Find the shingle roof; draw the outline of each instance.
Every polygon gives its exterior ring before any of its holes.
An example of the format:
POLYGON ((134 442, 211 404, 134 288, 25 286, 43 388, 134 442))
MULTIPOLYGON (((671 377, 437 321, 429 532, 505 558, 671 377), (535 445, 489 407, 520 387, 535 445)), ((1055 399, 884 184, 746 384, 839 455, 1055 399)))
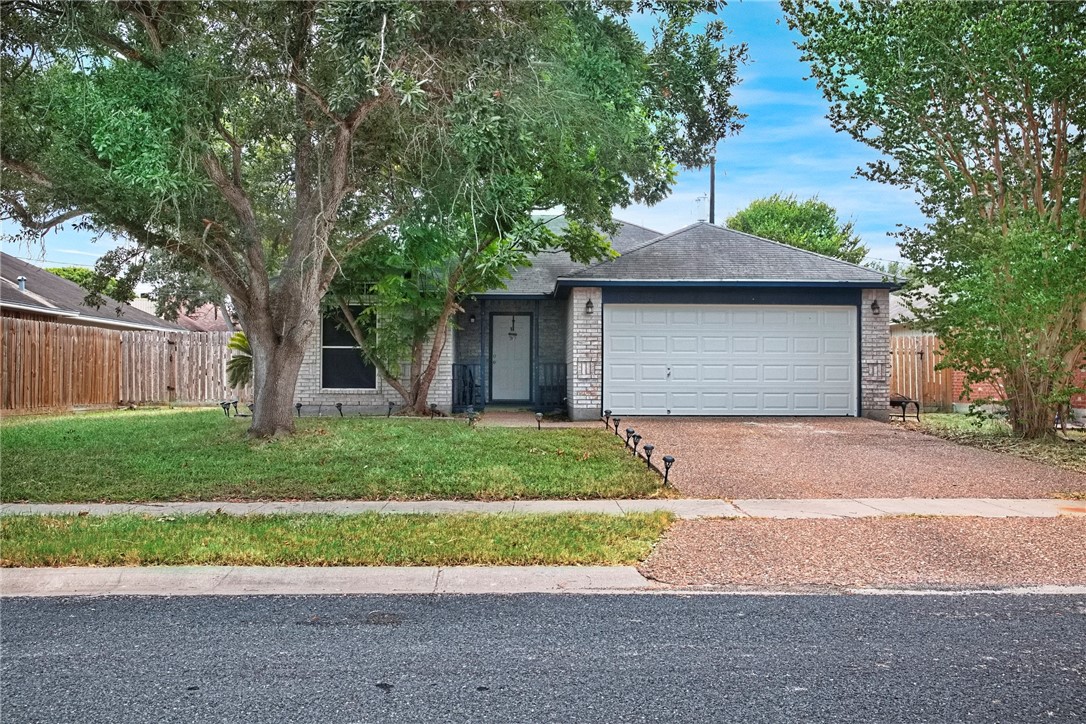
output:
POLYGON ((86 290, 77 284, 5 253, 0 253, 0 306, 16 305, 44 315, 61 317, 69 320, 73 317, 85 319, 94 323, 119 327, 134 327, 181 331, 181 327, 125 304, 111 300, 104 306, 97 308, 85 305, 86 290), (26 291, 19 290, 17 279, 20 275, 26 278, 26 291))
MULTIPOLYGON (((504 288, 492 290, 487 294, 517 294, 545 295, 553 293, 558 278, 584 268, 585 265, 572 261, 567 253, 556 251, 540 254, 533 258, 531 266, 516 269, 504 288)), ((612 247, 621 254, 660 236, 660 233, 640 226, 616 220, 619 229, 610 238, 612 247)), ((560 234, 566 224, 564 216, 558 215, 545 222, 548 228, 560 234)))
POLYGON ((777 242, 703 222, 698 223, 656 238, 611 260, 563 275, 562 279, 577 280, 609 280, 638 282, 655 281, 704 281, 807 282, 888 285, 886 277, 880 272, 777 242))

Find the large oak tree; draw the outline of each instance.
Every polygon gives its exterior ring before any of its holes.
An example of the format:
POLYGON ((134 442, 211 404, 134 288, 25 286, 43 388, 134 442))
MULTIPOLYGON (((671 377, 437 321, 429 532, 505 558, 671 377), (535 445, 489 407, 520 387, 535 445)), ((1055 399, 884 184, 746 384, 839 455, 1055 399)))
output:
MULTIPOLYGON (((550 117, 569 145, 583 154, 579 174, 598 174, 615 187, 633 187, 652 178, 666 188, 672 163, 703 164, 715 141, 736 128, 737 113, 728 98, 741 48, 727 49, 719 23, 691 31, 700 3, 662 3, 654 46, 646 50, 627 25, 631 3, 463 2, 213 2, 6 0, 2 5, 2 125, 3 214, 35 233, 76 218, 95 231, 123 236, 142 248, 162 249, 204 269, 229 294, 252 347, 256 406, 251 434, 265 436, 293 431, 291 402, 305 346, 318 324, 319 303, 348 255, 411 213, 431 177, 462 138, 460 130, 490 123, 482 97, 513 103, 519 90, 544 86, 554 77, 580 79, 562 103, 593 104, 613 121, 593 127, 571 127, 562 113, 550 117), (593 138, 620 128, 638 162, 612 167, 595 156, 593 138)), ((601 198, 578 198, 570 204, 596 216, 601 198)))

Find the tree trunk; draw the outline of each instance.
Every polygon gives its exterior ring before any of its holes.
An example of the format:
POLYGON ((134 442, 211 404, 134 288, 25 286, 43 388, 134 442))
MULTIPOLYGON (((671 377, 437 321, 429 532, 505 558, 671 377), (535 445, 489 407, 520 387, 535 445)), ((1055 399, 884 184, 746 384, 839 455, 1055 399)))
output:
POLYGON ((249 431, 250 437, 266 438, 290 434, 295 431, 295 390, 307 343, 316 325, 316 313, 310 313, 292 325, 280 324, 268 313, 254 315, 252 309, 248 312, 243 320, 252 353, 254 374, 253 387, 254 402, 253 421, 249 431), (286 328, 286 332, 281 334, 276 330, 286 328))
POLYGON ((414 404, 415 412, 419 414, 429 414, 428 397, 429 390, 435 376, 447 339, 448 321, 455 308, 455 303, 447 304, 440 317, 436 326, 428 360, 418 377, 411 382, 415 399, 414 404))

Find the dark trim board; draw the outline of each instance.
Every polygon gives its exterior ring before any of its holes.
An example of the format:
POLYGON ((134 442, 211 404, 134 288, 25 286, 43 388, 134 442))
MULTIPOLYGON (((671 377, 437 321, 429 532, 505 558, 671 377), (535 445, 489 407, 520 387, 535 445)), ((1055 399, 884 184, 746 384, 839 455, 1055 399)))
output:
POLYGON ((603 304, 712 304, 735 305, 781 305, 860 306, 862 299, 861 289, 776 287, 749 288, 727 287, 705 288, 659 288, 647 289, 636 287, 605 287, 602 291, 603 304))

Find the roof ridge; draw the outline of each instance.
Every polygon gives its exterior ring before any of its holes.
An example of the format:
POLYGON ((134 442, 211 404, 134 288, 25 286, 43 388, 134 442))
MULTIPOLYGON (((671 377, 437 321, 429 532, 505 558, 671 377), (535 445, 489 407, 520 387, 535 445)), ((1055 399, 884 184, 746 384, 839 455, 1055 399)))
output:
POLYGON ((762 237, 735 229, 727 226, 721 226, 716 228, 725 229, 733 233, 742 235, 758 241, 780 246, 834 262, 845 265, 875 274, 880 274, 885 278, 900 279, 895 275, 889 275, 859 264, 854 263, 838 258, 819 253, 783 242, 762 237))
MULTIPOLYGON (((620 258, 641 250, 678 234, 705 222, 695 222, 695 223, 656 237, 641 245, 630 249, 620 255, 620 258)), ((583 273, 614 261, 614 259, 607 259, 585 267, 569 277, 559 277, 559 279, 564 278, 571 278, 579 275, 583 273)))

